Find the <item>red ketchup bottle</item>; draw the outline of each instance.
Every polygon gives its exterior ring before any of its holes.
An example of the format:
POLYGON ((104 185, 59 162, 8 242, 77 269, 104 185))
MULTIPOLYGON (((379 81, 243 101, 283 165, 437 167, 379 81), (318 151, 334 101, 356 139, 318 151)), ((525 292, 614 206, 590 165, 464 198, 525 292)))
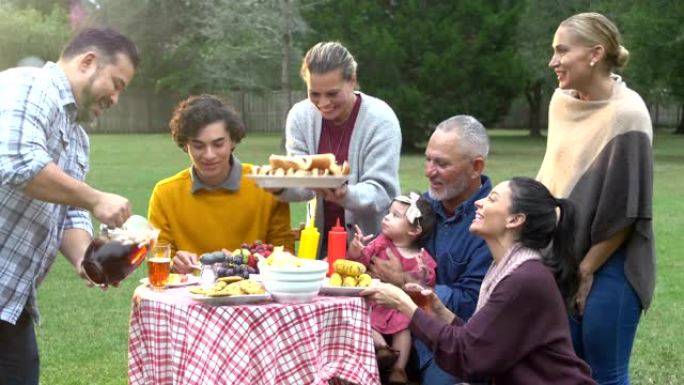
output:
POLYGON ((329 268, 327 274, 328 278, 334 271, 333 264, 338 259, 344 259, 346 255, 347 239, 347 234, 344 228, 340 225, 340 221, 338 217, 335 225, 328 233, 328 256, 327 260, 329 264, 329 268))

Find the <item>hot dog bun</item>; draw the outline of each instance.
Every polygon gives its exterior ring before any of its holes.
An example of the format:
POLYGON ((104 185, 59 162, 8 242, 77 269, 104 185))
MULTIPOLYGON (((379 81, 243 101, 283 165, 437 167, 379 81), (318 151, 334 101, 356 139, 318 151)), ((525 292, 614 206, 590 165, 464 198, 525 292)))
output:
POLYGON ((327 175, 340 176, 348 175, 350 171, 349 164, 345 161, 342 166, 337 164, 334 154, 330 153, 325 154, 303 155, 271 155, 269 158, 269 165, 265 165, 260 167, 256 167, 251 171, 256 175, 293 176, 325 176, 327 175))
POLYGON ((291 155, 287 156, 277 155, 271 155, 269 158, 269 163, 272 169, 276 169, 281 168, 286 170, 288 169, 310 171, 313 169, 326 170, 336 166, 335 156, 329 152, 325 154, 305 155, 291 155))
POLYGON ((330 169, 334 165, 336 165, 335 155, 331 153, 327 153, 323 154, 318 154, 306 156, 310 159, 310 167, 308 170, 314 169, 318 169, 323 170, 330 169))
POLYGON ((297 170, 306 170, 310 169, 311 165, 311 161, 308 157, 302 156, 293 156, 271 155, 269 158, 269 163, 272 170, 278 169, 282 169, 286 170, 290 169, 297 170))

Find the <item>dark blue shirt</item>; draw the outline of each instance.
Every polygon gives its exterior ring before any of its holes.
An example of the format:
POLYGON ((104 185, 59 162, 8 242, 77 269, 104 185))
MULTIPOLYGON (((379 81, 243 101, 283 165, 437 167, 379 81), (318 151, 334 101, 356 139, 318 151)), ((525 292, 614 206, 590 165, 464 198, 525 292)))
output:
MULTIPOLYGON (((492 261, 491 253, 483 239, 470 233, 469 228, 474 218, 476 210, 474 202, 487 196, 492 189, 491 180, 487 176, 481 175, 481 188, 467 200, 457 207, 453 216, 448 216, 441 202, 430 198, 428 194, 423 194, 430 203, 437 216, 437 221, 433 232, 426 242, 425 247, 437 262, 437 277, 435 289, 436 294, 449 310, 453 312, 464 321, 471 317, 475 310, 482 281, 492 261)), ((428 363, 431 356, 430 351, 420 343, 416 346, 420 359, 421 367, 428 363)))

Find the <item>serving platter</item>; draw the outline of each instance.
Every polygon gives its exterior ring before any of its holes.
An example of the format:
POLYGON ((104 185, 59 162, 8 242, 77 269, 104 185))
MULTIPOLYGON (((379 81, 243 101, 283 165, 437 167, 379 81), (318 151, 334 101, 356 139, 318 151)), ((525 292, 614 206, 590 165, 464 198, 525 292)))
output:
MULTIPOLYGON (((180 287, 187 286, 196 285, 200 283, 199 277, 189 274, 185 276, 187 276, 187 280, 183 282, 177 281, 171 281, 167 283, 166 287, 169 288, 180 287)), ((149 286, 149 280, 146 276, 146 278, 142 278, 139 282, 144 285, 149 286)))
POLYGON ((311 188, 339 188, 347 182, 348 178, 347 176, 283 176, 261 175, 246 175, 255 181, 257 185, 263 188, 292 188, 296 187, 311 188))
POLYGON ((320 290, 320 294, 332 296, 358 296, 361 291, 368 288, 373 287, 379 283, 379 279, 373 279, 368 287, 351 287, 329 286, 329 278, 325 278, 320 290))
POLYGON ((221 305, 233 305, 250 304, 270 300, 271 298, 270 293, 256 294, 235 295, 229 296, 219 296, 213 297, 191 293, 190 295, 192 299, 205 304, 218 306, 221 305))

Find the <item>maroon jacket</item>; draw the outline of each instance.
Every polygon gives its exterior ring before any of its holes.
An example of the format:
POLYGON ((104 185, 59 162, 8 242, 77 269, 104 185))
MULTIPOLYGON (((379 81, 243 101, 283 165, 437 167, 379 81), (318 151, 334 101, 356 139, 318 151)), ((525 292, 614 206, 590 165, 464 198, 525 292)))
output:
POLYGON ((495 384, 547 384, 562 385, 597 384, 591 377, 589 366, 575 355, 570 338, 567 314, 563 301, 552 274, 541 261, 533 260, 524 263, 500 282, 491 294, 489 302, 469 319, 467 323, 456 317, 450 325, 418 309, 413 316, 410 326, 412 333, 426 343, 433 352, 437 364, 444 370, 464 380, 488 378, 495 384))

